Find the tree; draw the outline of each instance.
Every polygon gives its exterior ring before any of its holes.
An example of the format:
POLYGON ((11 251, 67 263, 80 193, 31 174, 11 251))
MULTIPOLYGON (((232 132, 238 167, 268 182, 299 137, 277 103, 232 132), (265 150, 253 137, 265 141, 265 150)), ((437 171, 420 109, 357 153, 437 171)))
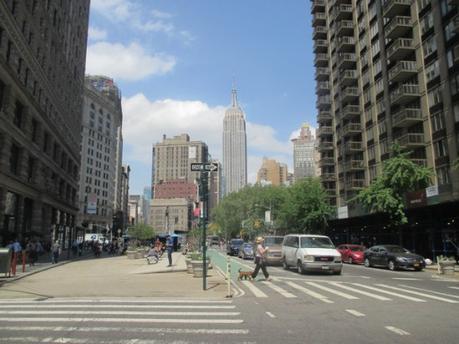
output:
POLYGON ((155 230, 151 226, 144 224, 137 224, 134 226, 129 228, 128 233, 130 236, 139 240, 143 240, 152 239, 155 235, 155 230))
POLYGON ((407 192, 416 191, 427 187, 430 183, 433 173, 431 169, 417 164, 409 159, 410 152, 403 152, 399 146, 395 145, 392 148, 393 156, 384 163, 382 174, 375 179, 369 186, 361 191, 353 201, 360 202, 369 212, 380 212, 388 214, 391 220, 395 225, 404 224, 408 222, 404 209, 404 197, 407 192))
POLYGON ((453 169, 459 170, 459 158, 455 160, 453 164, 453 169))

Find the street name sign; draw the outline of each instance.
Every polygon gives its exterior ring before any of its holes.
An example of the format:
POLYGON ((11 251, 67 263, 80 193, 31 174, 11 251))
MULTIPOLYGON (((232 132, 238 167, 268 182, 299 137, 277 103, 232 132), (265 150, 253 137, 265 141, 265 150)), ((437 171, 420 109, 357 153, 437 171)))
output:
POLYGON ((218 171, 218 164, 216 163, 191 163, 191 171, 194 172, 213 172, 218 171))

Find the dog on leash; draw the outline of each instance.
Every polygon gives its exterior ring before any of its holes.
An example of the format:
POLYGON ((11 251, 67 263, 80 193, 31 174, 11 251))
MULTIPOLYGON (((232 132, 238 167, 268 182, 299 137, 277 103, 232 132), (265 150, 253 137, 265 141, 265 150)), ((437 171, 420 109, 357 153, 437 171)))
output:
POLYGON ((251 271, 241 271, 241 269, 238 270, 239 273, 238 280, 243 280, 241 279, 248 280, 253 280, 252 275, 253 272, 251 271))

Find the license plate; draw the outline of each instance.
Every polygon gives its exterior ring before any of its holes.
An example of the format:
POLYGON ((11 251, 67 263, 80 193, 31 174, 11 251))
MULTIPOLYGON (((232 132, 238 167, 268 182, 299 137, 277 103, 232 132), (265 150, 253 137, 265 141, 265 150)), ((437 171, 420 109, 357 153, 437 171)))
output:
POLYGON ((419 263, 415 263, 414 266, 415 267, 419 267, 419 263))
POLYGON ((328 261, 328 258, 324 257, 320 258, 321 261, 328 261))
POLYGON ((324 270, 328 270, 331 268, 328 266, 322 266, 322 269, 324 270))

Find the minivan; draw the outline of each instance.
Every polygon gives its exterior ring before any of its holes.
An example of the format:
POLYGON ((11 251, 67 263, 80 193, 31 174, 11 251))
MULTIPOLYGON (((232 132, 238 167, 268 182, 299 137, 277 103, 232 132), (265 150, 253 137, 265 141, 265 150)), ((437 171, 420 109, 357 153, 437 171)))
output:
POLYGON ((306 272, 321 271, 327 271, 336 274, 341 274, 342 268, 342 260, 340 252, 336 250, 334 245, 328 236, 307 234, 290 234, 284 237, 282 248, 282 261, 284 269, 289 269, 294 266, 301 274, 306 272))

